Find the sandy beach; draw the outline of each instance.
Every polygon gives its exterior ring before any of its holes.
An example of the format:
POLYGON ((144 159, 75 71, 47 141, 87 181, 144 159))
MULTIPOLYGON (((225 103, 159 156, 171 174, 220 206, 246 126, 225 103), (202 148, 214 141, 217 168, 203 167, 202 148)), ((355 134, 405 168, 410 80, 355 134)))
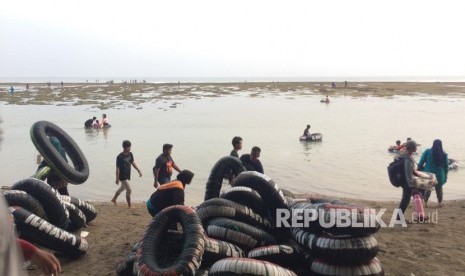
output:
MULTIPOLYGON (((374 235, 379 242, 380 250, 378 257, 383 265, 386 275, 462 275, 465 267, 465 241, 463 237, 463 230, 465 218, 465 201, 446 201, 443 208, 437 208, 434 202, 425 211, 432 214, 437 210, 437 221, 433 223, 417 224, 410 224, 405 228, 398 226, 394 228, 384 228, 374 235)), ((63 275, 100 275, 116 275, 115 264, 129 253, 133 245, 144 232, 151 219, 143 204, 136 204, 134 209, 129 209, 123 204, 116 206, 105 203, 95 203, 99 216, 83 230, 89 232, 87 239, 89 243, 89 252, 79 259, 75 260, 63 257, 59 258, 62 264, 63 275)), ((376 208, 387 208, 387 212, 382 217, 387 223, 391 216, 393 208, 397 207, 398 202, 378 202, 356 201, 348 199, 353 202, 376 208)), ((41 275, 39 270, 31 270, 29 275, 41 275)), ((408 206, 407 217, 411 216, 412 206, 408 206)))

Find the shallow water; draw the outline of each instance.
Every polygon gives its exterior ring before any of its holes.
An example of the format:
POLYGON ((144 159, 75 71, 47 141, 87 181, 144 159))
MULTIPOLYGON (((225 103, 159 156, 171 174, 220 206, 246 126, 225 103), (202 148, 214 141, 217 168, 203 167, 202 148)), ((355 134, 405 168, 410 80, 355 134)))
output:
MULTIPOLYGON (((465 117, 465 99, 461 95, 433 96, 355 97, 335 96, 329 104, 319 103, 321 96, 300 93, 262 94, 258 91, 253 95, 232 94, 220 97, 206 97, 166 100, 110 109, 103 111, 90 106, 2 105, 0 110, 3 132, 0 163, 2 180, 1 185, 10 185, 33 174, 36 168, 35 159, 37 153, 29 137, 29 128, 37 120, 47 120, 56 123, 68 132, 80 146, 90 163, 90 176, 87 182, 81 185, 69 185, 70 193, 83 199, 105 201, 110 199, 117 187, 114 183, 116 155, 122 150, 121 141, 128 138, 133 144, 132 149, 136 162, 144 174, 141 179, 133 169, 131 182, 134 201, 146 200, 154 190, 152 171, 155 158, 160 154, 163 143, 174 143, 173 158, 182 169, 189 169, 195 172, 194 182, 186 190, 188 204, 197 204, 203 200, 206 181, 215 162, 230 152, 232 136, 238 135, 244 138, 244 147, 240 154, 247 153, 256 145, 262 148, 261 158, 266 174, 282 187, 298 193, 318 193, 334 196, 376 200, 400 200, 401 189, 392 187, 387 177, 386 168, 393 156, 387 152, 387 147, 399 139, 403 141, 408 137, 412 137, 420 144, 419 153, 431 146, 433 140, 439 138, 443 140, 444 147, 450 156, 465 165, 464 146, 465 129, 461 127, 465 117), (106 130, 83 130, 83 121, 94 116, 101 117, 101 113, 107 113, 113 128, 106 130), (323 142, 299 142, 299 137, 308 123, 312 125, 311 131, 323 133, 323 142)), ((465 198, 465 167, 451 172, 445 188, 445 199, 465 198)), ((118 200, 124 200, 124 194, 118 200)))

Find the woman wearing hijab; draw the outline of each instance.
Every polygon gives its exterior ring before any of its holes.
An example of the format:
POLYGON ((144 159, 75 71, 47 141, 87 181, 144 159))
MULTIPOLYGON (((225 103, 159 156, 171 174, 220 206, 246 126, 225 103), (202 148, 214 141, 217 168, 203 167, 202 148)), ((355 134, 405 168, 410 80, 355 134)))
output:
MULTIPOLYGON (((438 183, 435 187, 435 189, 438 201, 439 207, 443 206, 442 202, 443 200, 443 191, 442 186, 447 182, 448 166, 448 158, 447 153, 443 152, 442 141, 438 139, 433 141, 433 145, 431 148, 424 151, 420 159, 418 164, 418 168, 426 172, 435 173, 438 183)), ((425 191, 423 196, 426 204, 431 194, 431 191, 425 191)))

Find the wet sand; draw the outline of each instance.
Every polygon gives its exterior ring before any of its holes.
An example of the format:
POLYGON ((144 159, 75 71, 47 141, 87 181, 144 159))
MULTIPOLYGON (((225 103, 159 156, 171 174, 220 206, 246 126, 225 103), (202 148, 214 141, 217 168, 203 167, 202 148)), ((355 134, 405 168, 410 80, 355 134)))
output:
POLYGON ((164 101, 172 101, 170 108, 176 108, 176 100, 191 99, 199 99, 207 97, 219 97, 234 94, 241 94, 253 97, 262 97, 279 94, 292 96, 307 95, 320 95, 358 97, 372 96, 377 97, 392 97, 398 95, 418 95, 422 94, 431 95, 465 95, 465 83, 427 82, 350 82, 346 88, 343 83, 338 82, 336 88, 332 88, 331 83, 319 82, 275 82, 245 83, 184 83, 178 84, 163 83, 159 84, 151 83, 67 83, 62 87, 59 83, 54 83, 49 87, 43 83, 31 83, 28 90, 25 83, 0 83, 0 100, 9 104, 28 105, 26 104, 45 105, 87 105, 104 110, 111 108, 142 108, 143 104, 164 101), (10 84, 16 88, 12 96, 8 91, 10 84))
MULTIPOLYGON (((433 214, 436 210, 438 219, 436 223, 416 224, 410 224, 405 228, 398 226, 394 228, 384 228, 374 235, 379 242, 380 250, 378 257, 383 265, 386 275, 462 275, 465 268, 465 241, 463 237, 463 230, 465 222, 465 201, 446 201, 443 208, 437 208, 434 202, 425 211, 433 214)), ((63 257, 59 258, 62 264, 63 275, 116 275, 115 268, 116 263, 130 252, 133 245, 143 233, 150 222, 151 218, 142 204, 136 204, 136 209, 128 209, 123 203, 115 207, 109 203, 95 203, 99 216, 83 230, 89 232, 87 239, 89 243, 89 252, 79 259, 74 260, 63 257)), ((370 202, 349 200, 355 202, 378 209, 387 207, 388 211, 382 216, 384 222, 390 221, 393 208, 397 207, 398 202, 370 202)), ((40 271, 32 270, 29 275, 40 275, 40 271)), ((408 206, 407 217, 411 216, 412 206, 408 206)))

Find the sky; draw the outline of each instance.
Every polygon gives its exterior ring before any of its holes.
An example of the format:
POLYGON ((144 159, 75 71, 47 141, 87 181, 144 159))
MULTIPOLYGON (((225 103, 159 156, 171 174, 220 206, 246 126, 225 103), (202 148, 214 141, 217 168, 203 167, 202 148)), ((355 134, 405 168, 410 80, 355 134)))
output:
POLYGON ((465 78, 465 18, 461 1, 413 1, 381 0, 353 1, 349 0, 265 1, 258 0, 212 1, 174 0, 166 1, 142 0, 122 1, 92 0, 66 0, 56 1, 44 0, 10 1, 4 0, 0 10, 0 78, 31 77, 190 77, 194 78, 241 77, 377 77, 402 76, 445 77, 452 76, 465 78))

